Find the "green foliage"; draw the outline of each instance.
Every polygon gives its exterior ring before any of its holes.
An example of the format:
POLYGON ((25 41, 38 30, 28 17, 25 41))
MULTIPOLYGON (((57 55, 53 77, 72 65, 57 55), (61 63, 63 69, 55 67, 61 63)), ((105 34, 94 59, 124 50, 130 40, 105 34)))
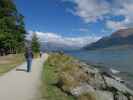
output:
POLYGON ((10 52, 10 49, 12 49, 16 51, 20 51, 20 47, 21 49, 24 45, 24 37, 26 32, 25 31, 23 19, 23 17, 17 10, 15 4, 11 1, 13 0, 0 0, 0 49, 4 49, 9 52, 10 52))
POLYGON ((33 52, 38 53, 36 52, 40 52, 40 44, 38 39, 36 35, 37 34, 33 34, 32 41, 32 48, 33 52))

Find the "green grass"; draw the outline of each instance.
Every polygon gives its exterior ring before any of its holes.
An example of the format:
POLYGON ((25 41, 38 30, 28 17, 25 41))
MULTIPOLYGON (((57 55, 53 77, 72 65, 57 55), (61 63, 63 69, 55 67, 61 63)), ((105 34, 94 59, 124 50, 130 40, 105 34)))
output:
POLYGON ((24 62, 24 59, 23 54, 14 54, 6 56, 1 56, 0 59, 0 75, 2 75, 7 72, 19 65, 23 62, 24 62))
POLYGON ((40 58, 40 53, 34 53, 34 58, 40 58))
POLYGON ((41 94, 41 100, 74 100, 74 97, 73 97, 69 95, 68 95, 62 91, 56 86, 53 84, 57 83, 57 82, 59 78, 59 71, 61 66, 59 65, 61 65, 67 61, 67 62, 72 60, 72 58, 67 57, 67 56, 55 54, 51 54, 47 61, 45 62, 42 75, 42 81, 41 92, 42 96, 41 94))

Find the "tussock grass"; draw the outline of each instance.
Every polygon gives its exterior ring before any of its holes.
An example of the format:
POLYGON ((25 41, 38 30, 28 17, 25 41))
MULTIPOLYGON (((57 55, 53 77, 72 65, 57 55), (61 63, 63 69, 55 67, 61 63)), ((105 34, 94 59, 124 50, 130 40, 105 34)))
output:
MULTIPOLYGON (((71 62, 73 58, 71 58, 65 55, 53 54, 51 54, 46 62, 45 62, 42 75, 42 83, 41 90, 42 94, 41 92, 42 96, 41 94, 41 100, 74 100, 74 98, 72 96, 68 95, 56 86, 56 82, 57 83, 59 79, 59 75, 61 70, 66 63, 71 62)), ((68 69, 63 69, 66 70, 68 69)))
POLYGON ((47 61, 45 62, 43 70, 42 79, 42 85, 41 89, 42 95, 41 100, 76 100, 95 100, 95 94, 91 93, 84 94, 80 96, 77 98, 75 98, 72 96, 70 94, 71 89, 76 87, 79 86, 81 85, 79 84, 86 82, 88 80, 88 76, 81 68, 81 66, 78 60, 74 58, 63 54, 55 53, 54 54, 50 54, 50 55, 47 61))
POLYGON ((98 100, 96 98, 96 94, 94 92, 91 92, 83 94, 78 97, 78 100, 98 100))

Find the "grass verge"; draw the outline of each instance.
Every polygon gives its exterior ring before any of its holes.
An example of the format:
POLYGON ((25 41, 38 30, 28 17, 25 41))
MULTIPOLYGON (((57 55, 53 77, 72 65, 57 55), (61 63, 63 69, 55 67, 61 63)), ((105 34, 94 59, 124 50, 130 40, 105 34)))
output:
POLYGON ((12 55, 5 56, 1 56, 0 59, 0 75, 2 75, 7 72, 19 65, 23 62, 24 62, 24 58, 23 54, 10 54, 12 55))
POLYGON ((45 63, 43 68, 42 77, 42 81, 41 92, 42 96, 41 94, 41 100, 74 100, 74 97, 70 96, 72 95, 67 95, 66 93, 62 91, 56 86, 55 85, 57 82, 59 78, 60 71, 59 71, 61 67, 61 65, 68 62, 72 60, 73 58, 68 57, 68 56, 56 54, 51 54, 48 59, 45 63))

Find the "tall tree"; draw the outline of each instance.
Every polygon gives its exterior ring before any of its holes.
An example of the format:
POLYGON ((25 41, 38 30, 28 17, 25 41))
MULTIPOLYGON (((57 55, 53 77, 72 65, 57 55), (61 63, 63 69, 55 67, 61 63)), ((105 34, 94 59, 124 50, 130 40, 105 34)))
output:
POLYGON ((32 48, 33 52, 37 53, 38 52, 40 51, 40 45, 39 40, 36 34, 34 32, 32 39, 32 48))
POLYGON ((10 53, 13 51, 20 51, 21 49, 24 45, 24 37, 26 32, 25 31, 23 17, 17 10, 15 5, 12 0, 0 0, 0 50, 3 49, 7 52, 10 53))

